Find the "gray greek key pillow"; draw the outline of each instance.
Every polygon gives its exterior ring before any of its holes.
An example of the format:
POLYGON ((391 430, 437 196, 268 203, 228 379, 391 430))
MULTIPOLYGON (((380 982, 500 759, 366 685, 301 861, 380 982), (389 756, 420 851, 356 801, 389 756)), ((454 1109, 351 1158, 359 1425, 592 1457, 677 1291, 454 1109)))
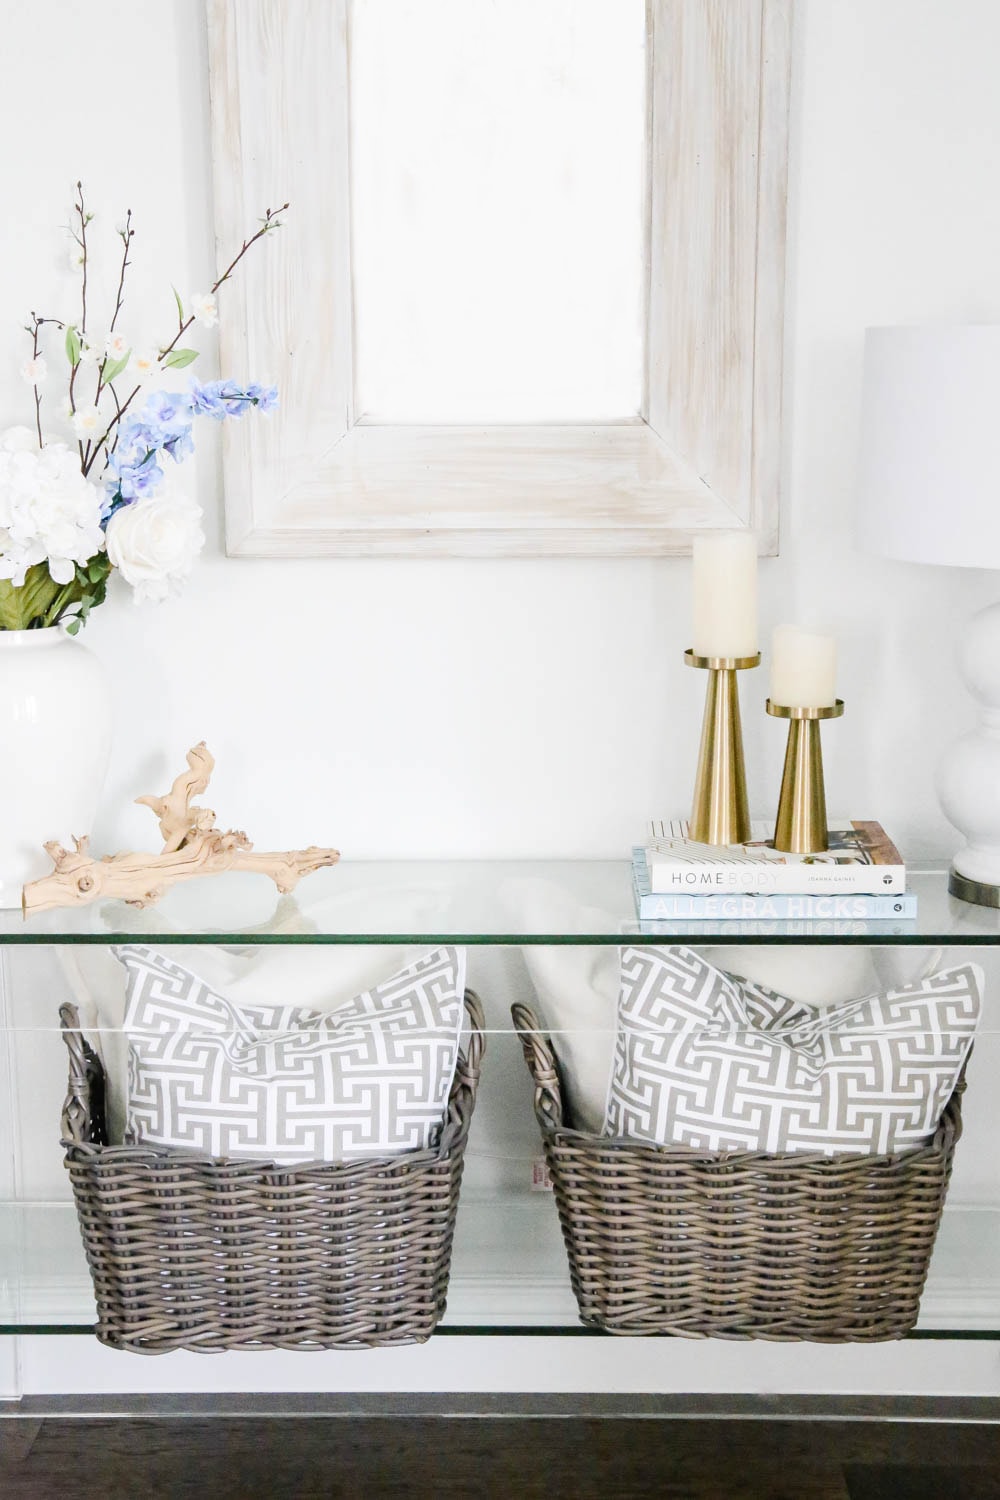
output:
POLYGON ((325 1013, 288 1004, 240 1006, 209 988, 201 979, 163 954, 140 946, 118 950, 127 971, 125 1026, 129 1052, 126 1144, 150 1144, 192 1148, 215 1157, 264 1159, 287 1163, 388 1155, 432 1146, 442 1126, 456 1065, 463 1014, 465 950, 445 947, 426 955, 390 979, 325 1013))
POLYGON ((970 963, 929 976, 920 983, 816 1010, 718 970, 690 949, 635 946, 623 949, 616 1047, 603 1134, 665 1145, 676 1144, 711 1151, 894 1153, 928 1141, 933 1134, 972 1043, 981 1007, 982 971, 970 963))

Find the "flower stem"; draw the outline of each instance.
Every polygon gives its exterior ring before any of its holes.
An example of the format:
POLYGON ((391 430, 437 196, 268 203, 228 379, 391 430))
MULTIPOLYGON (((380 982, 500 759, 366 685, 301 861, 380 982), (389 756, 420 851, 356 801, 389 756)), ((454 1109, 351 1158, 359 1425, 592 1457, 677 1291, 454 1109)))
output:
POLYGON ((120 233, 123 240, 124 247, 116 298, 115 310, 110 325, 109 332, 114 332, 119 314, 123 305, 123 296, 126 271, 129 264, 129 255, 130 243, 134 233, 131 227, 131 211, 129 208, 126 212, 125 229, 120 233))
MULTIPOLYGON (((123 294, 127 268, 130 264, 129 257, 130 242, 134 234, 131 225, 131 210, 127 209, 126 214, 125 227, 121 234, 124 247, 116 296, 115 309, 109 327, 109 335, 113 333, 123 305, 123 294)), ((107 366, 107 357, 99 364, 95 405, 99 405, 102 393, 105 388, 103 381, 104 370, 107 366)), ((116 420, 121 417, 121 409, 114 388, 110 386, 116 407, 116 420)), ((89 463, 83 472, 88 473, 89 463)), ((89 443, 86 457, 89 458, 89 443)))
MULTIPOLYGON (((40 416, 41 404, 41 396, 39 387, 36 381, 33 385, 35 408, 36 431, 40 450, 44 445, 40 416)), ((33 327, 33 359, 37 359, 39 355, 39 333, 40 321, 36 314, 32 313, 33 327)))
POLYGON ((88 253, 86 231, 88 220, 85 210, 82 183, 78 180, 77 187, 77 201, 75 206, 80 222, 80 241, 82 252, 82 274, 81 301, 82 305, 80 330, 82 335, 86 335, 87 313, 88 266, 88 253))
MULTIPOLYGON (((37 359, 40 353, 39 340, 39 331, 43 325, 50 323, 61 329, 65 326, 59 319, 39 317, 33 310, 30 315, 32 322, 25 328, 32 338, 32 359, 37 359)), ((44 446, 44 442, 40 420, 41 398, 40 388, 37 382, 33 382, 32 388, 34 396, 36 429, 40 449, 44 446)))
MULTIPOLYGON (((253 235, 244 241, 240 249, 229 264, 212 285, 210 294, 214 295, 223 283, 228 280, 239 263, 255 243, 270 231, 280 227, 279 215, 290 207, 287 201, 277 210, 266 209, 262 225, 253 235)), ((123 402, 99 439, 94 443, 92 452, 89 443, 86 457, 82 464, 83 473, 87 476, 101 449, 107 445, 111 432, 125 414, 142 387, 137 385, 123 402)), ((172 340, 159 353, 160 362, 176 347, 179 340, 195 320, 193 314, 182 322, 172 340)))

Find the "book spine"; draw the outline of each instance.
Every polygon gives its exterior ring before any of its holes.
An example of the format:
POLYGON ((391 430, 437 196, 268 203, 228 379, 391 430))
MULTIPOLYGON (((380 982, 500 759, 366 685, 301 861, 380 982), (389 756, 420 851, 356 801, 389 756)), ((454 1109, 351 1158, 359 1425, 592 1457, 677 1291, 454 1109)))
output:
POLYGON ((675 937, 696 944, 709 937, 731 941, 742 936, 798 936, 804 939, 822 937, 881 937, 913 935, 916 923, 911 920, 806 920, 799 921, 787 920, 763 921, 758 920, 702 921, 694 923, 688 921, 642 920, 622 925, 622 933, 635 936, 675 937))
POLYGON ((775 895, 899 895, 905 892, 905 867, 868 864, 857 862, 838 864, 828 862, 781 864, 775 861, 759 865, 748 862, 683 861, 666 859, 655 854, 646 854, 651 893, 659 895, 718 896, 746 894, 775 895))
POLYGON ((917 897, 911 893, 893 896, 855 894, 807 895, 778 894, 773 896, 746 894, 703 896, 668 895, 643 892, 636 889, 637 914, 642 919, 695 921, 706 920, 822 920, 911 919, 917 916, 917 897))

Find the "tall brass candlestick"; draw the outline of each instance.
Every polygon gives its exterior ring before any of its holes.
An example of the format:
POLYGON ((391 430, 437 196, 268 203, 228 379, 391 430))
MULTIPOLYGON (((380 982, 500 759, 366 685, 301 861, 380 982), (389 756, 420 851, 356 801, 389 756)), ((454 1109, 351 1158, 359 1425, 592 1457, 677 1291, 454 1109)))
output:
POLYGON ((708 670, 709 675, 689 833, 692 839, 702 843, 717 845, 746 842, 750 836, 750 824, 736 671, 757 667, 761 653, 743 657, 702 657, 688 649, 684 659, 688 665, 708 670))
POLYGON ((820 707, 791 707, 775 704, 768 698, 766 706, 769 715, 789 719, 789 729, 773 844, 779 852, 812 853, 825 851, 828 847, 827 817, 819 722, 843 715, 845 703, 838 699, 834 704, 820 707))

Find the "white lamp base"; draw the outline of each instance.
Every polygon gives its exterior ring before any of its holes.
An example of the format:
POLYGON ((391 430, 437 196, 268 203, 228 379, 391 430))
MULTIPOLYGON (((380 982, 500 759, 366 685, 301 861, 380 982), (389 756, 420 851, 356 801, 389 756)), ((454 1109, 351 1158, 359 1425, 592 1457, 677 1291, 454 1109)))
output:
POLYGON ((949 821, 966 836, 967 844, 954 855, 950 890, 963 899, 979 904, 1000 907, 1000 604, 994 604, 974 615, 960 648, 959 659, 963 677, 980 706, 980 721, 976 729, 962 737, 942 758, 938 768, 937 789, 942 808, 949 821))

